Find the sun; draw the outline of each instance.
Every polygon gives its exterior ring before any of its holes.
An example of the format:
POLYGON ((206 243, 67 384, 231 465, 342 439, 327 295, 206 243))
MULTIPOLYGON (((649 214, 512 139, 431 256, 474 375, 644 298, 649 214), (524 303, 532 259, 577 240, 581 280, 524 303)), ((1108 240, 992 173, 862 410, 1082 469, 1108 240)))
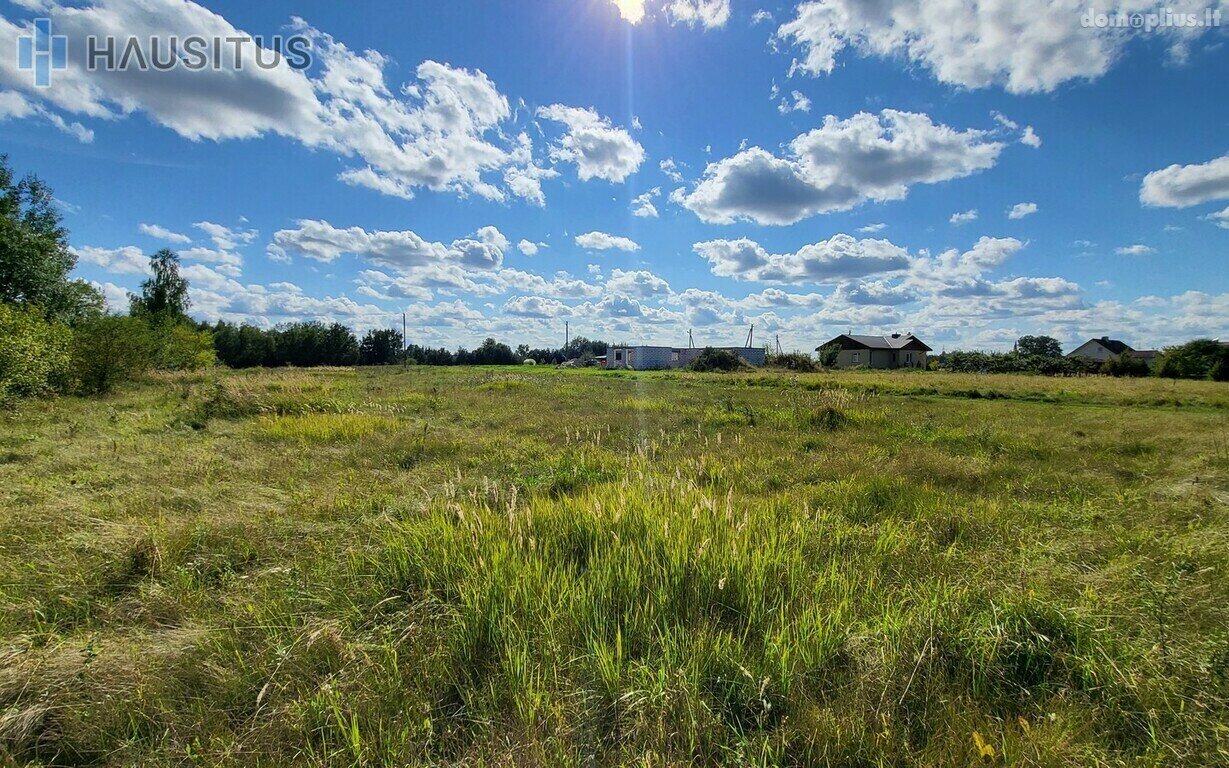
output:
POLYGON ((645 0, 613 0, 623 19, 634 25, 641 21, 645 15, 645 0))

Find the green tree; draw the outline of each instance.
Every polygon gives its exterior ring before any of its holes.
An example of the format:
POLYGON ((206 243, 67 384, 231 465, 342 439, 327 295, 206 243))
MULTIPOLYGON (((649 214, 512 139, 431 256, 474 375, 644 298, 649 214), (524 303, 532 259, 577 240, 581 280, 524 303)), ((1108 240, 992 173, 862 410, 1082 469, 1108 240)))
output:
POLYGON ((841 348, 835 345, 822 347, 817 349, 819 365, 824 368, 832 368, 836 366, 841 348))
POLYGON ((1025 356, 1035 356, 1045 358, 1063 358, 1062 346, 1058 340, 1048 336, 1037 336, 1027 335, 1019 338, 1016 345, 1018 353, 1025 356))
POLYGON ((72 333, 68 327, 60 323, 47 320, 37 308, 16 306, 0 303, 0 404, 14 396, 39 396, 66 389, 70 373, 70 345, 72 333))
POLYGON ((397 363, 400 358, 403 345, 402 335, 399 331, 388 329, 374 329, 367 332, 359 346, 359 364, 367 366, 388 365, 397 363))
POLYGON ((152 277, 144 281, 141 286, 141 295, 130 295, 130 313, 134 316, 144 318, 151 322, 179 322, 187 319, 187 311, 190 306, 188 295, 188 281, 179 275, 179 255, 168 249, 161 249, 150 258, 152 277))
POLYGON ((211 366, 216 362, 214 340, 211 332, 207 330, 200 330, 190 323, 182 322, 171 325, 161 325, 152 329, 152 342, 154 346, 154 367, 160 370, 186 371, 197 370, 211 366))
POLYGON ((1198 379, 1224 377, 1229 366, 1229 347, 1209 339, 1198 339, 1176 347, 1166 348, 1158 369, 1158 375, 1167 378, 1179 378, 1198 379))
POLYGON ((73 368, 83 391, 92 394, 101 394, 110 391, 116 384, 129 379, 151 368, 154 347, 149 326, 138 318, 108 315, 83 323, 75 329, 73 337, 73 368))
POLYGON ((16 182, 6 155, 0 153, 0 302, 25 306, 38 306, 50 318, 71 323, 97 314, 101 307, 101 296, 87 282, 69 280, 68 276, 76 265, 76 257, 67 246, 67 232, 61 222, 61 216, 50 188, 36 176, 30 174, 16 182))

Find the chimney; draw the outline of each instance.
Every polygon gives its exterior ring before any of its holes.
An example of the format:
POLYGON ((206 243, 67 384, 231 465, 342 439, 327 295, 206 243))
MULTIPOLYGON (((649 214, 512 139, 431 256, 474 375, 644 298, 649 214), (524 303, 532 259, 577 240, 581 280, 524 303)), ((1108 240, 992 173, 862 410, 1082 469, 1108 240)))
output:
POLYGON ((890 336, 894 339, 897 339, 901 337, 901 334, 898 332, 894 333, 890 336))

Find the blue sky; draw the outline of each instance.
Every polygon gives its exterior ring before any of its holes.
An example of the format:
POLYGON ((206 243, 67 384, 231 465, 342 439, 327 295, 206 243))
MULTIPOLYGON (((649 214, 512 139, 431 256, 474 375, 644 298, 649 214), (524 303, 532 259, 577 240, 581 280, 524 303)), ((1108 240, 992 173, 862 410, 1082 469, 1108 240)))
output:
MULTIPOLYGON (((751 0, 565 0, 400 3, 105 1, 0 0, 0 146, 18 171, 34 170, 57 189, 82 276, 101 285, 116 304, 141 281, 143 256, 165 245, 182 253, 197 317, 271 324, 299 319, 339 320, 359 329, 398 325, 405 310, 414 342, 472 346, 490 334, 513 343, 557 343, 567 320, 575 333, 628 342, 681 343, 692 328, 700 344, 741 342, 749 325, 788 348, 809 349, 842 332, 914 332, 937 348, 1004 346, 1023 333, 1048 333, 1069 344, 1108 333, 1140 348, 1202 336, 1229 336, 1229 101, 1221 93, 1229 59, 1225 28, 1114 29, 1082 26, 1087 4, 1063 0, 1028 4, 978 0, 957 17, 928 1, 762 3, 751 0), (84 66, 87 35, 140 37, 240 35, 301 35, 311 39, 314 62, 308 70, 89 72, 84 66), (44 16, 68 39, 69 66, 42 89, 16 65, 17 39, 44 16)), ((1223 4, 1182 0, 1167 7, 1199 14, 1223 4)), ((1130 0, 1114 8, 1155 12, 1152 4, 1130 0)))

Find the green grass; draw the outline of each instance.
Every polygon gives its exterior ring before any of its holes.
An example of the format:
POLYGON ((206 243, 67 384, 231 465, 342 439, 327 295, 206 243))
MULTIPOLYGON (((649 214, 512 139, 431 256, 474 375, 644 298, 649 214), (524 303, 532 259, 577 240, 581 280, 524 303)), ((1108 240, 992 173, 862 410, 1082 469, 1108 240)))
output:
POLYGON ((102 400, 31 401, 0 417, 0 765, 321 765, 1225 766, 1229 758, 1229 387, 1212 383, 898 373, 712 375, 553 370, 431 369, 218 372, 155 378, 102 400))

